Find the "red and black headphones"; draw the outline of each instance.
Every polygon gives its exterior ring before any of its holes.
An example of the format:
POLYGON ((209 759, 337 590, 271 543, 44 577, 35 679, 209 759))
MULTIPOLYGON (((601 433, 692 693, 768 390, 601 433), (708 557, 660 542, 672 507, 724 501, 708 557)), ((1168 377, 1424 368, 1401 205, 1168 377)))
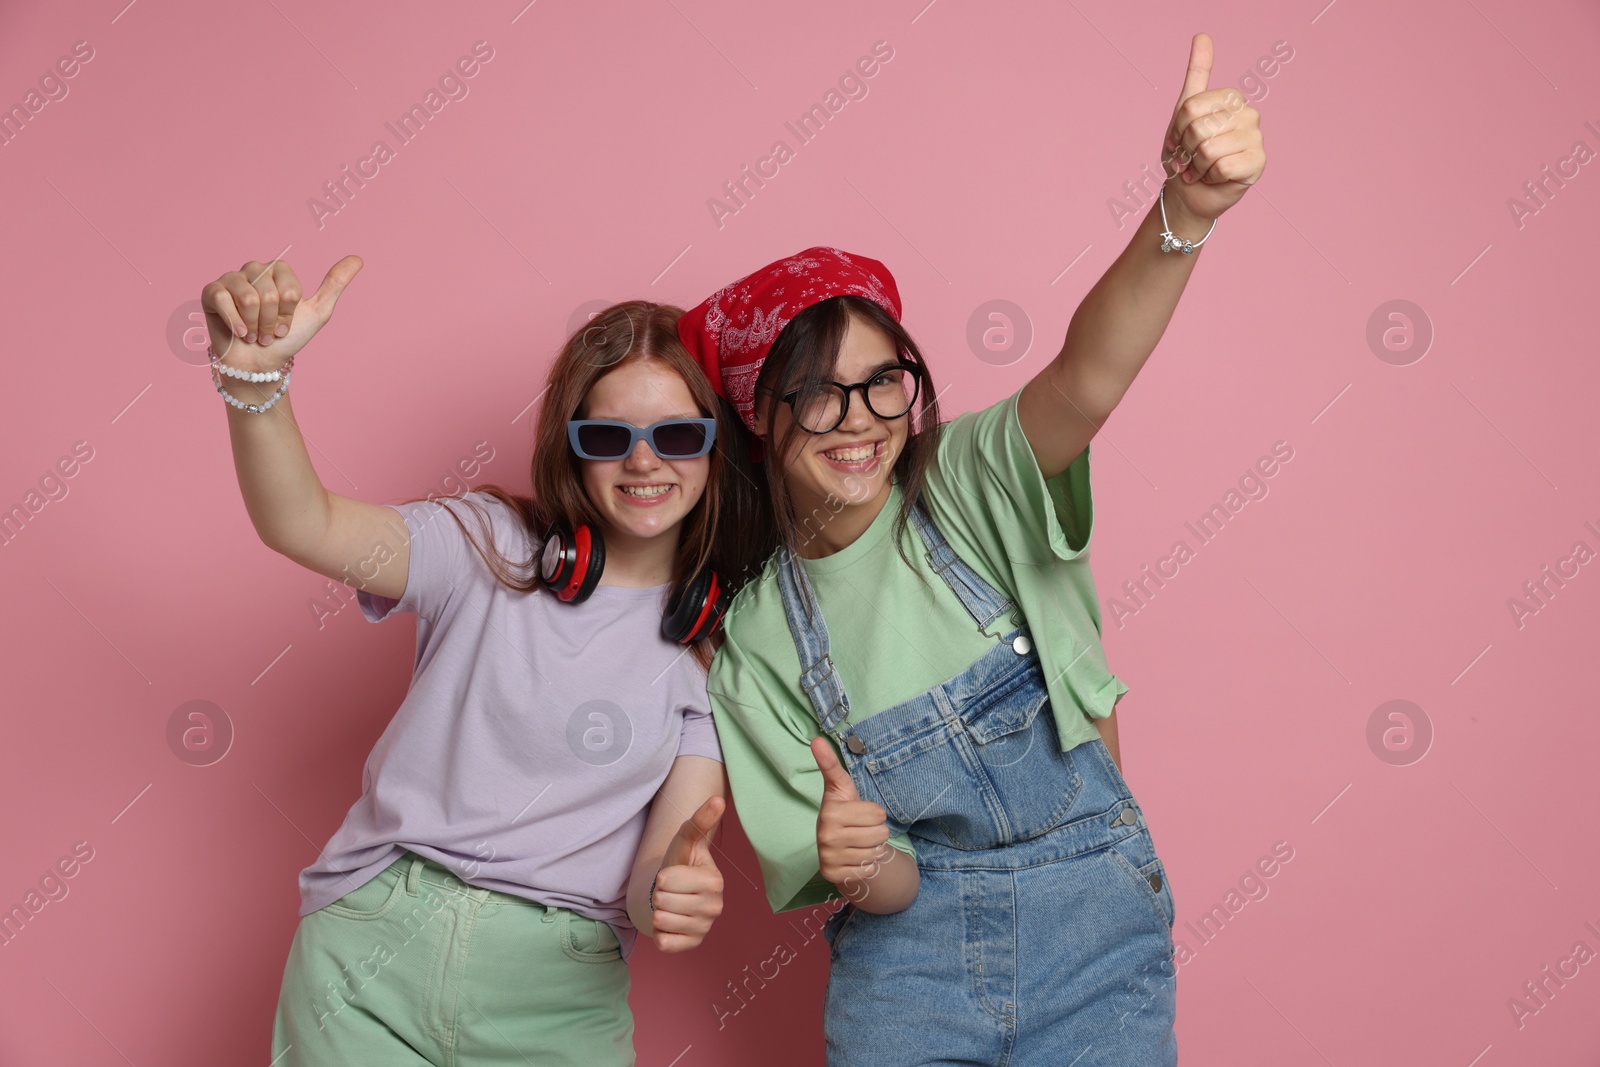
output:
MULTIPOLYGON (((589 597, 597 586, 605 567, 605 545, 600 532, 586 524, 579 525, 574 532, 558 520, 547 529, 540 565, 540 579, 560 601, 579 604, 589 597)), ((717 575, 708 567, 684 585, 673 589, 660 624, 662 635, 671 642, 686 645, 716 632, 727 610, 729 598, 717 575)))

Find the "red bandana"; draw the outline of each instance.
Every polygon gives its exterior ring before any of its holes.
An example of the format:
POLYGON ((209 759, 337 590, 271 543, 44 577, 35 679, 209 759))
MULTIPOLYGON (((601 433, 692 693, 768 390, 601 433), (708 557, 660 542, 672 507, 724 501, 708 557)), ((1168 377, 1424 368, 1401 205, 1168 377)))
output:
POLYGON ((875 302, 898 322, 901 314, 900 298, 893 277, 880 261, 830 248, 814 247, 770 264, 725 287, 682 316, 677 325, 680 338, 705 371, 717 393, 731 402, 747 427, 754 431, 754 388, 762 364, 782 328, 807 307, 834 296, 855 295, 875 302))

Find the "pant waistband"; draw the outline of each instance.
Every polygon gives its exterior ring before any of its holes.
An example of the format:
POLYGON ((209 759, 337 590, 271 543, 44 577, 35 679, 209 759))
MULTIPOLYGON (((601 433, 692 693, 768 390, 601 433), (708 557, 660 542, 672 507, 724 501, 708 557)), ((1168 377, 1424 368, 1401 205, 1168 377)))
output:
POLYGON ((413 896, 419 895, 421 883, 425 882, 458 895, 478 898, 482 901, 531 907, 549 913, 556 911, 555 907, 530 899, 467 883, 448 867, 428 857, 406 850, 392 865, 404 880, 407 894, 413 896))

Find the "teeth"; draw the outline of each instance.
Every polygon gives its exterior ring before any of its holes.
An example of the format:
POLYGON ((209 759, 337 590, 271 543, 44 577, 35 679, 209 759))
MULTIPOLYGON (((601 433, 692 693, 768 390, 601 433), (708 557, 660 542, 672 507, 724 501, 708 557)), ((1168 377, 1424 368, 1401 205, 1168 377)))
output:
POLYGON ((876 445, 865 445, 849 448, 837 449, 824 453, 828 458, 840 462, 858 462, 869 458, 875 454, 876 445))
POLYGON ((626 495, 642 498, 653 498, 662 495, 671 489, 671 484, 652 486, 625 486, 619 487, 626 495))

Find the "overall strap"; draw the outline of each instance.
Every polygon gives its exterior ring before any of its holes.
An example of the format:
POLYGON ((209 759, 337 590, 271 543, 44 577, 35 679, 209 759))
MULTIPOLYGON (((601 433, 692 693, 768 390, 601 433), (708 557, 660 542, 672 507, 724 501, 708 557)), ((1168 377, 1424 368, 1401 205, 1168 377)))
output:
POLYGON ((800 681, 823 730, 831 733, 849 716, 849 701, 831 657, 828 632, 812 587, 800 561, 785 544, 778 548, 776 571, 786 618, 802 668, 800 681))
POLYGON ((1000 636, 989 633, 988 628, 996 619, 1014 609, 1014 604, 986 582, 963 560, 958 556, 918 502, 913 509, 912 518, 918 532, 928 550, 926 554, 930 564, 946 582, 978 624, 979 630, 987 636, 1000 636))

